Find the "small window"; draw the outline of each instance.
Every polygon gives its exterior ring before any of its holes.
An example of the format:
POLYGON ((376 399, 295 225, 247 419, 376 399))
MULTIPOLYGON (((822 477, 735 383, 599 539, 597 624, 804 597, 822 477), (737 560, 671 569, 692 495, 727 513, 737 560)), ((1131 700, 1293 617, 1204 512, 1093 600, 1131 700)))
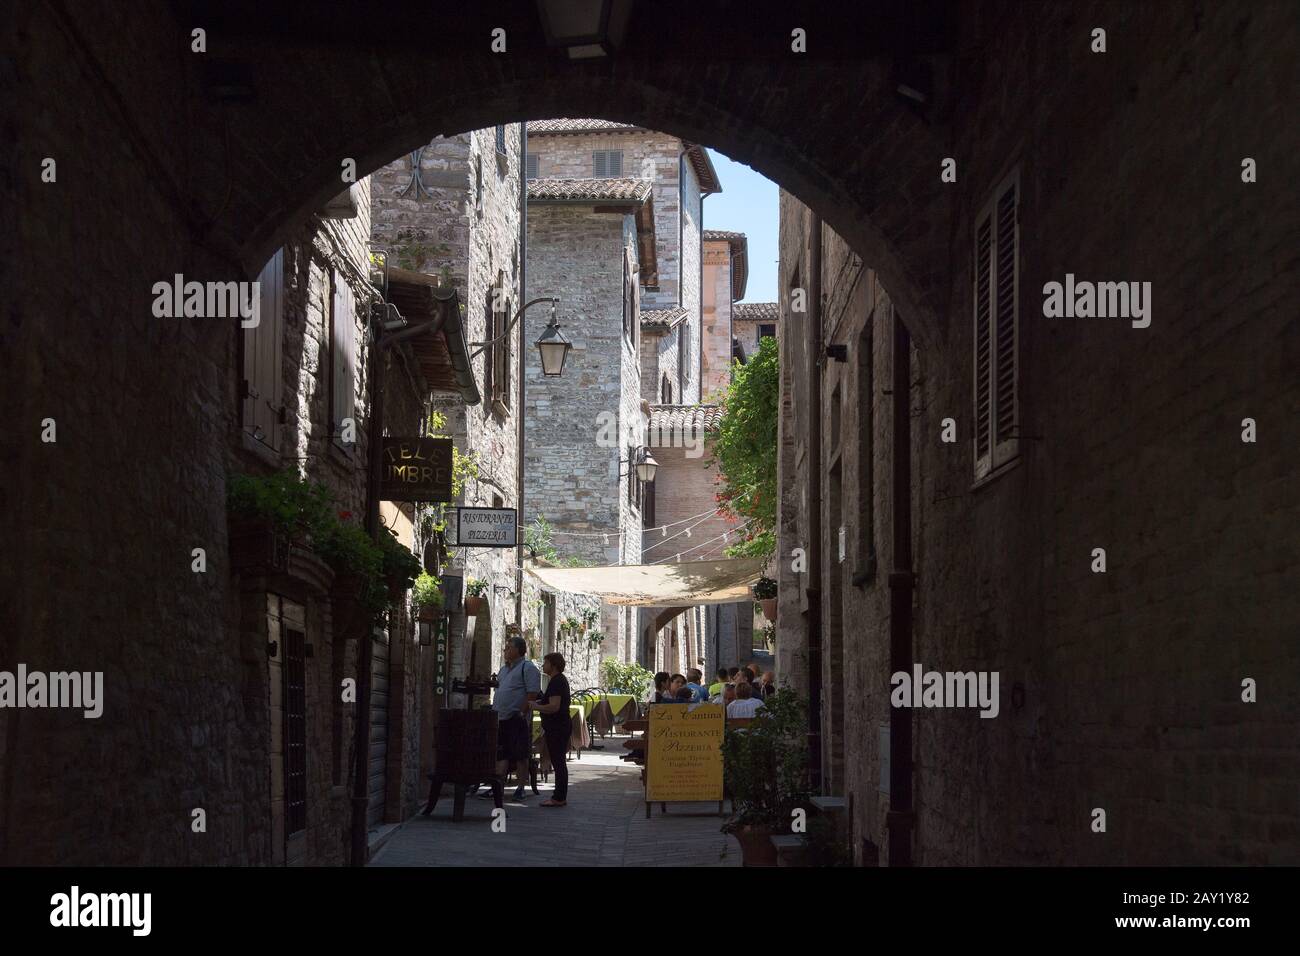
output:
POLYGON ((506 141, 506 129, 504 125, 497 125, 495 128, 495 140, 496 152, 500 155, 504 156, 507 152, 506 141))
POLYGON ((475 211, 480 217, 483 212, 483 205, 484 193, 481 157, 475 157, 475 211))
POLYGON ((661 403, 667 405, 672 405, 672 387, 668 376, 665 373, 662 377, 661 388, 661 403))
POLYGON ((533 153, 529 153, 526 158, 526 174, 527 178, 532 179, 538 178, 539 160, 538 154, 533 153))
POLYGON ((761 342, 761 339, 766 337, 771 338, 775 338, 776 334, 776 326, 773 324, 763 324, 758 326, 758 338, 761 342))
POLYGON ((622 160, 623 154, 621 150, 606 150, 593 152, 593 177, 598 178, 620 178, 622 174, 622 160))
POLYGON ((652 527, 656 524, 655 511, 655 482, 651 481, 643 484, 642 527, 652 527))
POLYGON ((1018 453, 1018 262, 1018 175, 1013 172, 994 192, 976 220, 973 250, 973 345, 975 476, 978 480, 1013 459, 1018 453))

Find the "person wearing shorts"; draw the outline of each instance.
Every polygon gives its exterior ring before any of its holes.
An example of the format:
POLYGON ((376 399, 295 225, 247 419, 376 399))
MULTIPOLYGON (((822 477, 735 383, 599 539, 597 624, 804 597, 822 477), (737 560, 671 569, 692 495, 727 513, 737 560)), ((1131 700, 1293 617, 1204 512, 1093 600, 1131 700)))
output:
POLYGON ((507 639, 504 652, 504 664, 497 676, 497 686, 493 696, 493 707, 498 715, 498 762, 497 771, 503 781, 512 768, 517 770, 518 786, 514 794, 516 802, 523 799, 528 778, 531 749, 531 733, 530 716, 526 714, 525 702, 536 700, 540 693, 540 673, 534 664, 526 659, 527 645, 523 637, 516 634, 507 639))

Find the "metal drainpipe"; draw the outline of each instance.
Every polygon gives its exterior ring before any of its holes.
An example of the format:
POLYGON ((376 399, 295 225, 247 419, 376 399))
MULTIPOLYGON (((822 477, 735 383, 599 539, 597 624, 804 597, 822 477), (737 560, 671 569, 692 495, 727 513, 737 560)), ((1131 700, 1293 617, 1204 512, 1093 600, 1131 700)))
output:
MULTIPOLYGON (((893 466, 892 471, 892 568, 889 576, 890 598, 890 673, 912 671, 912 598, 914 583, 912 568, 910 434, 910 336, 895 312, 893 316, 891 385, 892 393, 893 466)), ((890 708, 890 796, 887 823, 890 866, 910 866, 912 862, 912 831, 914 827, 912 796, 912 725, 911 708, 890 708)))
POLYGON ((822 643, 821 624, 822 514, 821 476, 823 472, 821 432, 822 424, 822 311, 821 304, 822 282, 822 221, 820 216, 810 211, 810 238, 808 288, 809 309, 807 338, 808 346, 809 406, 809 454, 807 459, 813 472, 809 479, 809 543, 807 554, 809 565, 808 610, 810 765, 813 788, 822 790, 823 775, 821 714, 822 706, 822 643))
MULTIPOLYGON (((519 335, 518 355, 519 377, 519 395, 517 411, 517 500, 516 589, 515 616, 522 637, 522 615, 524 582, 523 557, 524 502, 525 492, 525 372, 526 368, 524 342, 525 317, 521 316, 518 323, 519 335)), ((519 263, 519 300, 521 305, 527 301, 526 279, 527 176, 527 142, 526 121, 520 121, 519 263)))

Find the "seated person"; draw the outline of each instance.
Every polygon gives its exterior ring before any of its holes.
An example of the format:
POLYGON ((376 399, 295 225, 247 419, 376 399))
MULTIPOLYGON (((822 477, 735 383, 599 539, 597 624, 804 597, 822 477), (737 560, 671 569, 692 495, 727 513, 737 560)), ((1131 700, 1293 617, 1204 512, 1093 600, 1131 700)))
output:
POLYGON ((726 717, 731 718, 752 718, 765 707, 761 698, 755 697, 752 686, 747 682, 739 682, 736 686, 736 699, 727 705, 726 717))

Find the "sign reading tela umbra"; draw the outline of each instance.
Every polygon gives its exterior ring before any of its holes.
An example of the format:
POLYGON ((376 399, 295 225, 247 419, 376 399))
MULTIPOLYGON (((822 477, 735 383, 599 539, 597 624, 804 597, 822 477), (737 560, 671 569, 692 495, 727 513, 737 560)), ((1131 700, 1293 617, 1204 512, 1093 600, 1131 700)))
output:
POLYGON ((660 704, 649 707, 646 804, 693 801, 723 801, 723 770, 722 747, 725 723, 725 710, 721 704, 660 704))
POLYGON ((387 438, 383 439, 382 468, 379 495, 382 500, 418 502, 446 502, 451 500, 452 470, 452 439, 422 437, 418 438, 387 438))

